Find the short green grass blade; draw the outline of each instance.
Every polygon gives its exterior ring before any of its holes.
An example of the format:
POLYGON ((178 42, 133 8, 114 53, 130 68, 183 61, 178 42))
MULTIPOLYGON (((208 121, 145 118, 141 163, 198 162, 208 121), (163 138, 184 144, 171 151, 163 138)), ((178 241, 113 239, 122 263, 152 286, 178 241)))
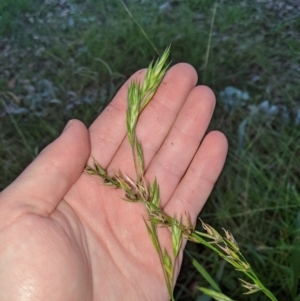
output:
POLYGON ((220 292, 217 292, 213 290, 201 287, 198 289, 201 291, 205 294, 213 298, 214 300, 219 301, 234 301, 234 300, 220 292))
POLYGON ((296 223, 296 237, 295 237, 293 246, 294 248, 291 255, 291 270, 292 276, 291 283, 292 281, 291 287, 291 291, 293 298, 295 298, 297 294, 297 292, 299 285, 300 265, 300 212, 299 212, 296 223))
POLYGON ((192 263, 197 270, 211 286, 215 291, 220 292, 221 292, 221 290, 218 285, 215 281, 205 269, 200 263, 187 252, 188 256, 191 258, 192 262, 192 263))

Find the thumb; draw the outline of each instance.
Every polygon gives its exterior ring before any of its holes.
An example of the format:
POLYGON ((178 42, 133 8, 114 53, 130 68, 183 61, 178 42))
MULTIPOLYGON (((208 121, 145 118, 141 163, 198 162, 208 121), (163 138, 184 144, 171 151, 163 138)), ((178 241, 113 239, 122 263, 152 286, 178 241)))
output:
POLYGON ((19 177, 0 194, 0 204, 2 213, 6 211, 5 209, 16 209, 20 213, 33 213, 45 216, 49 216, 71 187, 81 175, 90 153, 90 144, 88 131, 83 123, 77 120, 70 120, 61 135, 53 142, 44 149, 38 156, 23 172, 19 177))

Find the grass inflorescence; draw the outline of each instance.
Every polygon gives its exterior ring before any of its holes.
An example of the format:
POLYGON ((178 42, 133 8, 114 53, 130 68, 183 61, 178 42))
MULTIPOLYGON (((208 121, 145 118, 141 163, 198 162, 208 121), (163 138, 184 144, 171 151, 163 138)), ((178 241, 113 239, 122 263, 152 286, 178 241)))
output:
POLYGON ((136 202, 143 203, 147 209, 148 219, 144 221, 149 236, 159 257, 163 271, 165 280, 171 300, 175 300, 173 295, 174 269, 181 245, 183 236, 190 241, 202 244, 207 247, 233 266, 237 270, 241 272, 248 278, 250 282, 241 279, 241 285, 248 290, 245 294, 251 294, 260 291, 274 301, 278 299, 267 289, 259 279, 241 252, 239 247, 231 233, 224 229, 224 237, 212 227, 201 220, 202 226, 206 233, 197 231, 190 224, 188 215, 183 222, 183 217, 178 218, 170 216, 164 212, 160 205, 160 189, 159 184, 156 179, 151 183, 146 181, 144 174, 145 170, 142 143, 138 138, 136 134, 136 127, 138 120, 140 114, 150 101, 160 84, 166 72, 168 65, 166 64, 170 51, 169 46, 158 61, 150 64, 143 83, 132 81, 128 89, 127 126, 127 134, 131 146, 136 174, 136 179, 135 181, 120 171, 111 176, 109 176, 106 170, 94 159, 94 167, 87 166, 85 170, 88 174, 98 176, 103 179, 105 184, 124 191, 125 195, 124 200, 131 202, 136 202), (159 226, 168 227, 171 231, 173 255, 169 254, 167 250, 162 248, 158 237, 157 230, 159 226))

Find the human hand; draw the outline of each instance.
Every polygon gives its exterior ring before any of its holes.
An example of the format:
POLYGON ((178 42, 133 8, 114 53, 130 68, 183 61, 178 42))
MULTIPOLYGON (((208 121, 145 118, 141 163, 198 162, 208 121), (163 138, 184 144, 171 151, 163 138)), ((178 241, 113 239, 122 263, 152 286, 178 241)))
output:
MULTIPOLYGON (((26 170, 7 188, 0 195, 0 301, 25 300, 115 300, 168 300, 169 297, 158 256, 147 233, 143 218, 146 212, 141 204, 125 202, 121 191, 103 185, 100 179, 81 173, 87 161, 92 164, 91 155, 111 173, 119 170, 133 178, 135 174, 130 145, 126 138, 126 117, 128 81, 120 90, 112 101, 87 131, 81 122, 73 120, 58 139, 48 146, 26 170)), ((227 150, 227 139, 219 132, 211 132, 203 138, 211 118, 215 103, 214 95, 208 87, 194 87, 197 81, 195 70, 187 64, 177 64, 169 70, 153 99, 141 114, 137 128, 137 136, 142 140, 146 170, 145 179, 152 181, 156 177, 160 185, 161 203, 165 212, 172 216, 189 213, 191 220, 195 224, 198 215, 208 197, 223 166, 227 150)), ((158 231, 164 247, 171 251, 170 232, 163 227, 158 231)), ((142 79, 145 73, 143 69, 132 77, 142 79)), ((178 274, 182 258, 183 242, 177 269, 178 274)))

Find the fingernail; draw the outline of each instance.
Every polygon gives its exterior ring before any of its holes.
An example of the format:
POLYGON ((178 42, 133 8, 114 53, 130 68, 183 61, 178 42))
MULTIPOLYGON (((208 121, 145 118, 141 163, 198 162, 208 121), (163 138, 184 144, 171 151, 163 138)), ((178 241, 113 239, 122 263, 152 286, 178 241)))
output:
POLYGON ((65 132, 71 125, 73 121, 74 120, 69 120, 62 132, 65 132))

